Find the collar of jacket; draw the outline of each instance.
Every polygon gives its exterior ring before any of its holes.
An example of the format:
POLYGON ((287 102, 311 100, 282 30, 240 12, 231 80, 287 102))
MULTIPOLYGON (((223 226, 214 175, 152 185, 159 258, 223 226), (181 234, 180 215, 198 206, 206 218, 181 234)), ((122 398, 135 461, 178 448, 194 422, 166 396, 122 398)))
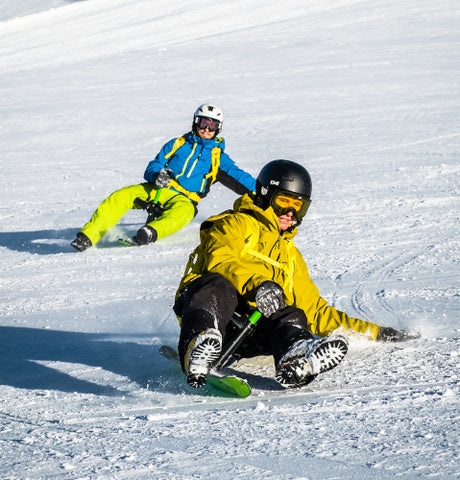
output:
POLYGON ((233 208, 234 212, 239 212, 244 213, 253 217, 266 228, 269 230, 275 231, 285 239, 290 240, 296 236, 298 230, 296 226, 292 231, 281 232, 279 224, 278 218, 272 208, 270 207, 264 210, 254 204, 252 196, 249 194, 245 194, 237 199, 234 203, 233 208))
POLYGON ((191 143, 192 145, 196 143, 205 147, 211 149, 215 147, 219 147, 223 152, 225 148, 225 141, 223 137, 218 137, 208 140, 200 137, 193 134, 193 132, 189 132, 184 135, 187 142, 191 143))

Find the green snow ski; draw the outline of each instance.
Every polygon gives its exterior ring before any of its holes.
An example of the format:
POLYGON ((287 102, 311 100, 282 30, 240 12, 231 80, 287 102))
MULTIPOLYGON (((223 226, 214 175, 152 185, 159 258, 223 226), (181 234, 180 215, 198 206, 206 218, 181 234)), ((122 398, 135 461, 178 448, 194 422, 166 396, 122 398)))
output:
POLYGON ((132 240, 120 238, 119 237, 118 242, 119 244, 126 247, 131 247, 136 245, 132 240))
MULTIPOLYGON (((247 398, 251 393, 251 388, 247 381, 234 375, 227 375, 211 371, 207 377, 207 383, 219 390, 224 391, 240 398, 247 398)), ((180 361, 178 353, 172 348, 163 344, 159 350, 161 355, 175 363, 180 365, 180 361)))

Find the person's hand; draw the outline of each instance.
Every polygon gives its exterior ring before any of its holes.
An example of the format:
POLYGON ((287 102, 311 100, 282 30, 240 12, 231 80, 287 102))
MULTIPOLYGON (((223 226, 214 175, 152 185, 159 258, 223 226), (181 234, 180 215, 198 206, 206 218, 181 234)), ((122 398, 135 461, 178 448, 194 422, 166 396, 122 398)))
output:
POLYGON ((156 188, 167 188, 172 180, 172 175, 173 173, 171 169, 162 168, 156 175, 153 182, 156 188))
POLYGON ((386 342, 399 342, 411 340, 420 338, 420 333, 408 332, 403 330, 395 329, 391 327, 385 327, 381 326, 379 330, 376 339, 377 341, 386 342))
POLYGON ((268 317, 285 307, 284 296, 283 290, 277 283, 270 281, 263 281, 257 288, 255 298, 257 308, 263 316, 268 317))

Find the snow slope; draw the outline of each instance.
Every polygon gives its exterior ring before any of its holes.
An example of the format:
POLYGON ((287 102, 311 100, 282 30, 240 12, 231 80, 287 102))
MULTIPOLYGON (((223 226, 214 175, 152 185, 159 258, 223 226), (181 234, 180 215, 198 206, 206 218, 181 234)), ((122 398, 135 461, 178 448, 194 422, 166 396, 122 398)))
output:
POLYGON ((460 10, 455 0, 358 0, 216 1, 211 4, 149 0, 4 1, 0 15, 0 130, 2 203, 0 207, 1 292, 0 307, 0 479, 99 478, 218 479, 459 479, 458 374, 459 302, 459 146, 460 10), (254 176, 267 161, 282 157, 302 162, 313 177, 313 203, 296 241, 324 298, 347 313, 381 324, 420 331, 422 340, 386 346, 351 336, 349 354, 343 364, 300 391, 284 391, 277 387, 269 358, 234 366, 254 387, 254 394, 244 401, 215 396, 208 388, 196 391, 187 387, 180 371, 157 353, 160 343, 176 345, 179 327, 170 307, 189 254, 197 243, 199 222, 231 205, 236 195, 218 185, 202 203, 196 219, 181 232, 148 248, 115 248, 119 234, 133 234, 146 218, 133 210, 97 247, 79 255, 68 245, 102 199, 117 188, 141 181, 145 167, 166 140, 189 129, 194 108, 207 100, 224 108, 227 152, 254 176))

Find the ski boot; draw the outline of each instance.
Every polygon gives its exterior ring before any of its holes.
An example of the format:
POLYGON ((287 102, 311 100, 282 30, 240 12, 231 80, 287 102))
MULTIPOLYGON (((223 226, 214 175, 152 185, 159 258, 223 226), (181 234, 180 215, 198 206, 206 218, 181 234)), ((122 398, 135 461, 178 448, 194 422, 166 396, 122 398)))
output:
POLYGON ((191 387, 199 388, 205 385, 208 374, 212 366, 220 356, 222 347, 222 337, 220 333, 217 329, 210 328, 204 331, 189 342, 184 358, 184 366, 187 377, 187 382, 191 387))
POLYGON ((136 234, 133 238, 133 241, 138 245, 146 245, 154 243, 157 239, 157 233, 155 229, 148 225, 145 225, 138 230, 136 234))
POLYGON ((294 343, 278 363, 276 370, 276 379, 283 387, 288 388, 305 386, 314 380, 317 375, 327 371, 335 367, 342 361, 348 350, 348 343, 344 337, 340 336, 331 336, 315 340, 300 340, 294 343))
POLYGON ((78 232, 76 238, 71 242, 71 246, 75 248, 75 249, 79 251, 83 251, 92 246, 92 242, 91 241, 84 233, 80 232, 78 232))

